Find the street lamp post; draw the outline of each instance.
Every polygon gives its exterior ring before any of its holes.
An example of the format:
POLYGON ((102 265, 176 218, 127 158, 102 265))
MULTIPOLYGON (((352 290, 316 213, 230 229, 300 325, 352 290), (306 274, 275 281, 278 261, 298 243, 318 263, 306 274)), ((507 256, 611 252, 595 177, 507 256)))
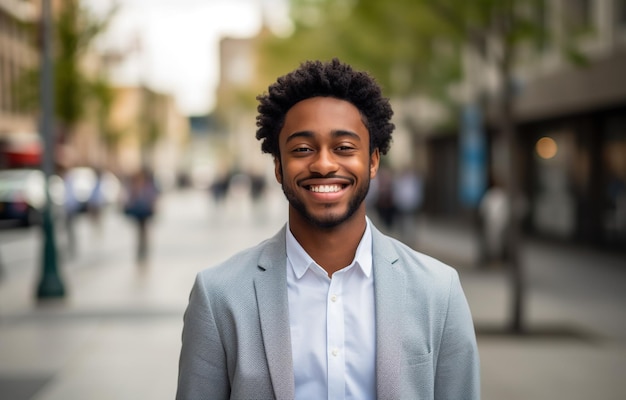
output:
POLYGON ((40 93, 41 107, 40 130, 44 144, 42 166, 46 179, 46 203, 43 210, 42 223, 43 244, 41 274, 37 292, 37 299, 60 298, 65 296, 65 289, 58 271, 58 260, 55 237, 54 222, 52 217, 51 202, 49 187, 50 176, 52 175, 54 166, 54 142, 53 138, 54 130, 54 104, 53 69, 51 45, 53 32, 50 0, 42 0, 41 29, 41 60, 40 93))

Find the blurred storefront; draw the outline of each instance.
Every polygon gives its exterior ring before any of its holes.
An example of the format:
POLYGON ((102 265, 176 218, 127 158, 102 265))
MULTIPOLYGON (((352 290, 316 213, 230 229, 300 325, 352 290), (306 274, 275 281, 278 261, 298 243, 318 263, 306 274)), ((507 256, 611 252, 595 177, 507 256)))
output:
MULTIPOLYGON (((593 33, 580 42, 580 50, 586 55, 586 65, 577 66, 559 56, 557 47, 544 49, 539 57, 516 68, 516 96, 514 100, 514 111, 518 144, 519 176, 524 199, 524 228, 528 235, 626 252, 626 74, 626 3, 617 1, 592 1, 585 4, 588 23, 594 23, 593 33)), ((429 162, 425 212, 435 215, 451 216, 472 222, 476 209, 462 201, 464 162, 463 127, 440 132, 427 138, 429 162)), ((505 145, 497 130, 497 115, 494 110, 499 97, 491 95, 487 84, 483 89, 486 97, 485 118, 488 172, 486 177, 506 179, 508 158, 505 145)), ((479 71, 487 71, 482 65, 479 71)), ((484 78, 488 72, 481 72, 484 78)))
POLYGON ((530 208, 527 223, 528 230, 538 235, 626 250, 626 76, 626 44, 618 42, 601 56, 593 59, 590 65, 582 68, 570 67, 536 79, 524 89, 517 102, 518 132, 524 155, 524 182, 530 208))
POLYGON ((526 159, 525 184, 531 210, 526 223, 529 230, 538 235, 592 244, 599 246, 626 249, 626 104, 620 107, 592 110, 523 124, 519 129, 526 159))

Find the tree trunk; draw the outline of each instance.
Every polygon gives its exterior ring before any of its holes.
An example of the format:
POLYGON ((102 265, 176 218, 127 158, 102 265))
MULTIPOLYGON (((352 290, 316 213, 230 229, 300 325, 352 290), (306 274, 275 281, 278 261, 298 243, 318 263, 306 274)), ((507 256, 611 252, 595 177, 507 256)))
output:
POLYGON ((521 257, 522 242, 521 227, 520 199, 521 187, 519 165, 517 154, 518 145, 513 112, 513 103, 514 97, 511 68, 512 59, 510 51, 505 51, 500 67, 500 71, 503 87, 500 108, 500 127, 502 136, 505 142, 508 159, 507 193, 510 216, 506 239, 506 247, 511 289, 511 305, 510 324, 509 328, 512 333, 521 334, 525 332, 524 319, 524 308, 526 289, 524 272, 521 257))

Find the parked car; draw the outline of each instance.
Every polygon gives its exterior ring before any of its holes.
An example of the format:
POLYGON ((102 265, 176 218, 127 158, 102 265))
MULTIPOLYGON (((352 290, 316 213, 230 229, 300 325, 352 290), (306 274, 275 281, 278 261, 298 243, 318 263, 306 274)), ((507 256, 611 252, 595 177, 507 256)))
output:
MULTIPOLYGON (((45 175, 40 169, 9 169, 5 170, 0 170, 0 220, 13 220, 17 221, 22 225, 27 226, 41 222, 41 213, 46 203, 45 188, 45 175)), ((64 197, 64 187, 62 179, 56 175, 50 176, 50 195, 52 206, 52 211, 55 217, 62 212, 64 197)))

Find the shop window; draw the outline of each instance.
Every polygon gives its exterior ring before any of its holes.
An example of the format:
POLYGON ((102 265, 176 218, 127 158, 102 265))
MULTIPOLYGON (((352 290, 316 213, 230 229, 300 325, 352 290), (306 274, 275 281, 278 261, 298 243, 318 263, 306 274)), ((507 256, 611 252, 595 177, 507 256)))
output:
POLYGON ((604 197, 603 227, 609 244, 626 244, 626 117, 619 117, 608 121, 607 127, 606 138, 603 145, 602 158, 603 168, 605 172, 604 197))
POLYGON ((538 31, 538 34, 534 36, 534 47, 539 52, 543 52, 549 49, 550 45, 550 36, 549 31, 550 27, 548 17, 549 17, 547 5, 545 0, 534 2, 531 6, 531 17, 538 31))
POLYGON ((616 24, 618 28, 623 30, 626 29, 626 0, 615 0, 616 14, 615 12, 616 20, 616 24))
POLYGON ((577 156, 573 131, 556 131, 554 132, 547 132, 536 140, 534 148, 534 167, 535 175, 533 179, 535 183, 531 201, 532 205, 532 225, 537 232, 550 236, 566 239, 570 238, 575 234, 576 224, 576 199, 573 189, 573 171, 571 171, 572 161, 577 156))
POLYGON ((615 6, 614 10, 615 22, 614 20, 615 26, 616 34, 622 41, 626 41, 626 0, 615 0, 614 6, 615 6))
POLYGON ((569 0, 564 2, 565 10, 566 25, 568 26, 572 33, 589 33, 593 27, 593 2, 590 0, 569 0))

